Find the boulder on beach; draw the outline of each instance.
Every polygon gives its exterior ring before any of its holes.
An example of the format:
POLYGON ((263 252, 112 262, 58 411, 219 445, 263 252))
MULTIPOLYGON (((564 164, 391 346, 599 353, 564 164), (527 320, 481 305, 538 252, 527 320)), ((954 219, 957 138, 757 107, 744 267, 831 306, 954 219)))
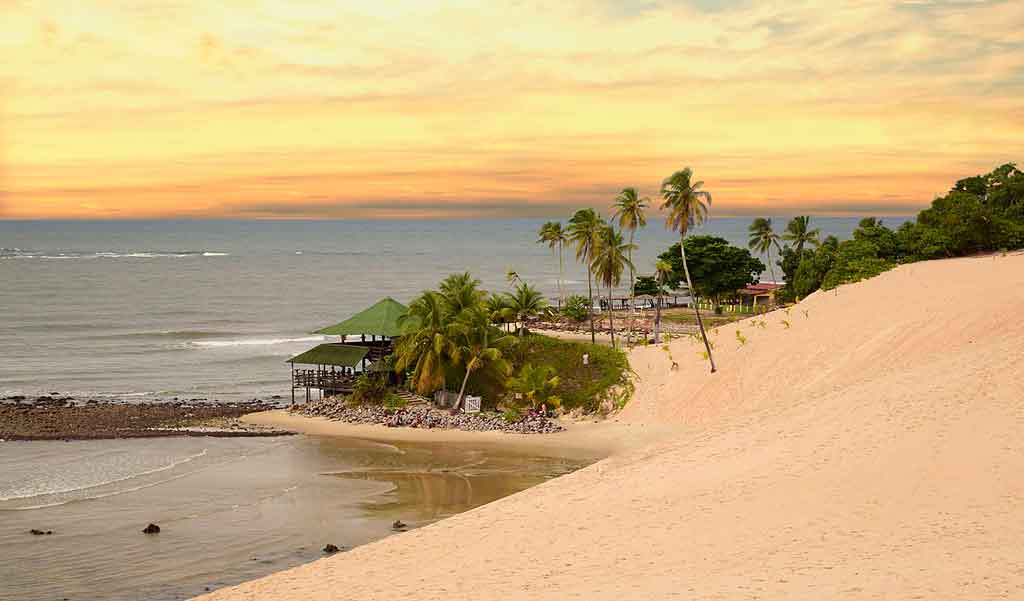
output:
POLYGON ((407 526, 407 525, 401 521, 397 520, 392 524, 392 528, 395 530, 402 530, 408 527, 407 526))
POLYGON ((146 534, 155 534, 160 533, 161 529, 158 525, 151 523, 141 531, 146 534))
POLYGON ((323 553, 328 554, 332 554, 336 553, 340 551, 339 547, 333 544, 328 544, 322 549, 323 553))

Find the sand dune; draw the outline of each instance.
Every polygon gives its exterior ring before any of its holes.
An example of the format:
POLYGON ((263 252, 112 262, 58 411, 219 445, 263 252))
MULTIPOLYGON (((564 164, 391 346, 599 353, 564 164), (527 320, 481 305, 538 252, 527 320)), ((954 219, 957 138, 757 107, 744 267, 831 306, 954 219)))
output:
POLYGON ((909 264, 874 279, 810 297, 789 312, 728 326, 714 335, 720 372, 710 376, 694 340, 677 340, 671 346, 678 370, 658 346, 634 351, 632 361, 639 378, 636 398, 619 419, 627 423, 673 424, 674 434, 662 442, 623 452, 583 470, 459 516, 336 556, 209 595, 208 599, 627 599, 1024 599, 1024 255, 909 264))

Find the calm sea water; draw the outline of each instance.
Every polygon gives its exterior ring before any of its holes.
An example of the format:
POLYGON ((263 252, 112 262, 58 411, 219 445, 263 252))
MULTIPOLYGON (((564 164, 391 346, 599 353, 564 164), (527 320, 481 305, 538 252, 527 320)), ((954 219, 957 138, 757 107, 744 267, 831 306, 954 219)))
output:
POLYGON ((396 518, 415 528, 489 502, 576 469, 589 461, 507 451, 492 445, 403 443, 391 445, 353 439, 296 437, 260 439, 178 438, 60 442, 7 442, 0 445, 0 601, 172 600, 188 598, 209 590, 255 578, 322 557, 322 547, 329 543, 349 548, 393 534, 391 524, 396 518), (145 535, 139 531, 152 521, 162 526, 159 535, 145 535), (31 528, 54 532, 44 536, 29 535, 31 528))
MULTIPOLYGON (((230 400, 288 394, 288 370, 285 359, 324 340, 310 331, 342 320, 387 295, 405 302, 453 271, 470 270, 490 290, 507 290, 509 270, 555 297, 558 265, 547 247, 536 244, 537 220, 485 220, 477 221, 95 221, 0 222, 0 395, 52 393, 148 400, 178 397, 230 400)), ((676 239, 654 220, 638 234, 635 261, 641 273, 652 271, 655 257, 676 239)), ((745 246, 748 218, 712 219, 701 231, 721 236, 745 246)), ((816 218, 813 223, 825 233, 849 238, 858 218, 816 218)), ((586 274, 567 251, 566 275, 569 291, 586 292, 586 274)), ((773 218, 780 230, 787 216, 773 218)))

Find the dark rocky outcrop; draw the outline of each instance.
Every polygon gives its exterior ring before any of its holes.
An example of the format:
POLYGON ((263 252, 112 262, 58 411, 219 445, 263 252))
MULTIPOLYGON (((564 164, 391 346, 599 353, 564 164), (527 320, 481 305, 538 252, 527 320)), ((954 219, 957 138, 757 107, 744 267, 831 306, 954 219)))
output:
POLYGON ((141 531, 146 534, 157 534, 161 532, 161 528, 155 524, 151 523, 141 531))

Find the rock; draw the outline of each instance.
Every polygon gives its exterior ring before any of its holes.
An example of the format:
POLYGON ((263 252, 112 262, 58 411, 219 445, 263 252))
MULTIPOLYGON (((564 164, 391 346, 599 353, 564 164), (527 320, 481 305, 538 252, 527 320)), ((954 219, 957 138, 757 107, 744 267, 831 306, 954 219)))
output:
POLYGON ((333 544, 328 544, 322 549, 323 553, 328 554, 332 554, 336 553, 340 551, 339 547, 333 544))
POLYGON ((29 531, 31 535, 38 536, 43 535, 46 533, 42 530, 36 529, 32 529, 29 531))
POLYGON ((402 530, 406 528, 408 526, 399 520, 397 520, 392 524, 392 528, 395 530, 402 530))
POLYGON ((144 533, 147 534, 155 534, 160 533, 161 529, 158 525, 151 523, 141 531, 144 533))

